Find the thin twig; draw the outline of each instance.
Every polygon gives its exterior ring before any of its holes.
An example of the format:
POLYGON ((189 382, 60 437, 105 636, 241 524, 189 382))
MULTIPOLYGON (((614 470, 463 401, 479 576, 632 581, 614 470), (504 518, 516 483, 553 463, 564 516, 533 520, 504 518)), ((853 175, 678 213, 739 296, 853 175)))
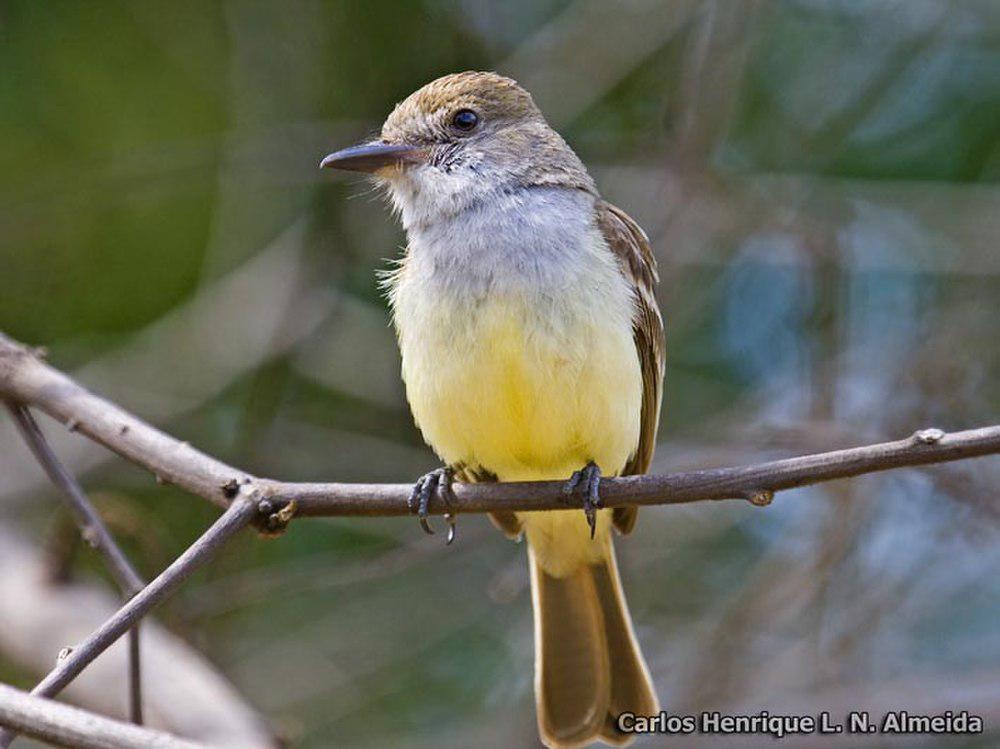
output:
POLYGON ((29 694, 0 683, 0 725, 55 745, 80 749, 199 749, 202 745, 161 732, 135 726, 29 694))
POLYGON ((59 461, 28 409, 22 405, 9 403, 8 407, 24 439, 54 485, 62 491, 77 522, 82 536, 86 542, 104 556, 110 572, 125 595, 131 597, 146 585, 118 545, 77 480, 59 461))
MULTIPOLYGON (((323 516, 400 516, 409 514, 408 501, 412 485, 402 484, 293 483, 257 478, 205 454, 151 426, 112 403, 97 396, 39 359, 31 350, 0 335, 0 397, 32 405, 177 487, 224 507, 239 493, 259 496, 265 513, 269 502, 275 510, 291 504, 296 515, 323 516)), ((935 429, 922 429, 907 439, 751 465, 668 474, 604 479, 601 484, 601 501, 607 506, 674 504, 704 500, 745 499, 757 505, 767 504, 776 491, 878 471, 957 460, 1000 453, 1000 425, 951 433, 935 429)), ((478 513, 496 511, 534 511, 577 507, 580 503, 562 492, 563 481, 514 483, 455 484, 449 508, 437 497, 431 498, 430 513, 478 513)))
MULTIPOLYGON (((51 448, 30 412, 25 406, 9 403, 8 407, 22 436, 54 485, 61 490, 78 524, 81 535, 88 544, 102 554, 112 575, 127 601, 144 587, 145 583, 116 542, 74 475, 63 466, 51 448)), ((140 627, 138 623, 128 632, 129 642, 128 666, 129 670, 129 715, 132 722, 141 725, 143 721, 142 712, 140 627)))
MULTIPOLYGON (((44 675, 55 665, 55 655, 67 645, 79 643, 123 605, 115 593, 89 576, 46 586, 52 572, 45 550, 39 548, 32 536, 0 522, 0 633, 4 654, 26 671, 44 675)), ((214 746, 235 749, 277 749, 273 731, 226 677, 200 651, 156 621, 155 610, 142 620, 143 700, 147 721, 161 730, 214 746)), ((82 708, 124 721, 119 697, 125 670, 125 642, 118 643, 93 662, 63 694, 82 708)), ((230 550, 227 546, 215 559, 230 550)), ((434 549, 437 544, 423 544, 434 549)))
MULTIPOLYGON (((61 655, 56 667, 31 691, 34 696, 54 697, 97 657, 115 642, 153 608, 164 600, 186 579, 206 562, 229 539, 253 520, 257 512, 257 503, 244 495, 237 498, 220 518, 172 564, 130 600, 81 644, 61 655)), ((9 731, 1 731, 0 736, 0 747, 8 747, 15 735, 9 731)))
POLYGON ((143 716, 141 649, 140 633, 141 625, 137 622, 128 632, 128 645, 129 651, 128 655, 129 671, 128 687, 129 691, 129 720, 136 725, 142 725, 144 721, 143 716))
POLYGON ((60 372, 44 364, 35 353, 0 334, 0 398, 39 408, 63 423, 69 428, 87 436, 130 461, 151 471, 162 481, 208 499, 224 509, 230 501, 221 486, 234 479, 240 481, 245 475, 150 426, 109 402, 95 396, 60 372))

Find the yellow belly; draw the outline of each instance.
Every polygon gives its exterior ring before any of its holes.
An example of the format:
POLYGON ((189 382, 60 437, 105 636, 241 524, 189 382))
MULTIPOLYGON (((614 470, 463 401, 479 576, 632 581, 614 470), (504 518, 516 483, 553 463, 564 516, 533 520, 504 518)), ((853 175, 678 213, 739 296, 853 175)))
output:
MULTIPOLYGON (((586 308, 542 312, 517 298, 484 302, 474 310, 436 308, 432 320, 412 329, 400 324, 400 340, 408 399, 423 436, 447 464, 462 463, 491 470, 502 481, 564 479, 593 459, 607 476, 620 472, 638 444, 642 392, 641 373, 630 324, 622 324, 621 316, 593 314, 586 308)), ((598 539, 592 542, 582 512, 524 513, 521 517, 538 561, 551 574, 566 574, 581 564, 602 557, 609 521, 602 511, 598 539)))

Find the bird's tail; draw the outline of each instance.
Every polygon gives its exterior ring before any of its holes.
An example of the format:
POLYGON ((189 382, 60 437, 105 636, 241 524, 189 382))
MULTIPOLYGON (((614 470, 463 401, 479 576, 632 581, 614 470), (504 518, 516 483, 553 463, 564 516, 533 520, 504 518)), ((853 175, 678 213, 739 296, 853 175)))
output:
POLYGON ((655 715, 659 709, 649 672, 637 643, 618 573, 613 549, 609 538, 605 560, 582 566, 566 577, 554 577, 544 571, 529 548, 536 648, 535 659, 535 686, 539 731, 544 744, 553 749, 565 749, 582 746, 596 740, 616 745, 627 744, 632 737, 617 730, 617 716, 625 711, 640 715, 655 715))

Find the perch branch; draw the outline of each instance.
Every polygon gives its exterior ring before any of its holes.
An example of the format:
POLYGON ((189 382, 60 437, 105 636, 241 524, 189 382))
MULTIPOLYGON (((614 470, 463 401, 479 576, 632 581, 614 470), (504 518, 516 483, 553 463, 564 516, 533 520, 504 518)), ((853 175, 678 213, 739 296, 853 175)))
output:
MULTIPOLYGON (((74 431, 80 432, 166 481, 225 508, 236 494, 257 496, 262 513, 290 506, 298 516, 407 516, 411 484, 291 483, 255 477, 207 455, 149 425, 114 404, 90 392, 65 375, 44 363, 35 352, 0 335, 0 398, 36 406, 74 431)), ((680 473, 609 478, 601 482, 601 498, 604 506, 674 504, 705 500, 744 499, 758 505, 768 504, 776 491, 852 476, 903 467, 937 463, 1000 453, 1000 425, 950 433, 925 428, 906 439, 746 466, 709 469, 680 473)), ((578 501, 562 493, 562 481, 455 485, 449 508, 436 496, 430 503, 431 514, 562 509, 580 506, 578 501)))
MULTIPOLYGON (((1000 425, 945 434, 937 429, 921 430, 906 439, 738 467, 717 468, 660 475, 645 475, 603 479, 600 488, 602 506, 610 507, 679 504, 705 500, 743 499, 761 507, 770 503, 776 491, 896 468, 937 463, 1000 453, 1000 425)), ((271 496, 296 502, 296 514, 305 516, 386 515, 407 515, 406 500, 412 487, 404 484, 307 484, 266 482, 271 496)), ((532 511, 577 507, 579 502, 562 494, 563 481, 484 484, 455 484, 451 512, 532 511)), ((430 510, 440 514, 449 510, 438 500, 430 510)))
POLYGON ((83 749, 197 749, 203 745, 180 739, 169 734, 125 723, 29 694, 0 683, 0 725, 55 745, 83 749))
MULTIPOLYGON (((54 485, 62 492, 75 518, 84 540, 103 555, 110 571, 126 600, 140 591, 145 583, 116 542, 79 483, 57 458, 28 409, 21 405, 8 404, 9 409, 22 436, 54 485)), ((140 626, 138 622, 129 632, 129 712, 132 723, 142 724, 141 658, 140 651, 140 626)))

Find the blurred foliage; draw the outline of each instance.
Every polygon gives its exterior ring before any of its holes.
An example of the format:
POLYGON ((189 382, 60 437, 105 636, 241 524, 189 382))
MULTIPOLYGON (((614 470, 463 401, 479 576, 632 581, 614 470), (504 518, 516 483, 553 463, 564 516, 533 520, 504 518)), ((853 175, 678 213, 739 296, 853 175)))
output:
MULTIPOLYGON (((669 345, 666 407, 657 470, 734 463, 906 434, 927 424, 958 428, 997 422, 1000 414, 1000 188, 1000 9, 986 0, 627 2, 242 2, 11 2, 0 15, 0 330, 49 348, 55 364, 209 452, 255 473, 300 479, 409 480, 436 463, 412 425, 398 379, 395 349, 374 274, 404 241, 388 213, 363 182, 318 174, 318 158, 377 129, 394 102, 439 74, 470 68, 496 69, 520 79, 590 166, 605 194, 647 227, 660 260, 669 345)), ((872 478, 783 495, 769 510, 703 505, 652 510, 619 550, 635 618, 665 704, 673 710, 719 707, 854 709, 888 683, 920 696, 974 674, 1000 676, 996 459, 872 478)), ((455 548, 446 551, 407 521, 304 521, 278 542, 244 538, 166 606, 162 619, 211 654, 248 697, 302 746, 456 746, 533 746, 531 627, 523 551, 467 517, 455 548)), ((126 546, 150 575, 183 549, 214 516, 212 509, 111 460, 86 472, 87 485, 121 522, 126 546)), ((46 538, 55 506, 9 430, 0 432, 0 517, 46 538)), ((27 685, 32 678, 0 655, 0 676, 27 685)), ((99 562, 79 553, 80 574, 101 574, 99 562)))
POLYGON ((956 3, 952 18, 947 4, 916 2, 906 9, 900 3, 799 3, 770 7, 749 68, 743 111, 736 125, 730 157, 736 162, 771 170, 803 171, 840 177, 992 182, 1000 176, 1000 47, 990 21, 1000 18, 996 4, 956 3))

